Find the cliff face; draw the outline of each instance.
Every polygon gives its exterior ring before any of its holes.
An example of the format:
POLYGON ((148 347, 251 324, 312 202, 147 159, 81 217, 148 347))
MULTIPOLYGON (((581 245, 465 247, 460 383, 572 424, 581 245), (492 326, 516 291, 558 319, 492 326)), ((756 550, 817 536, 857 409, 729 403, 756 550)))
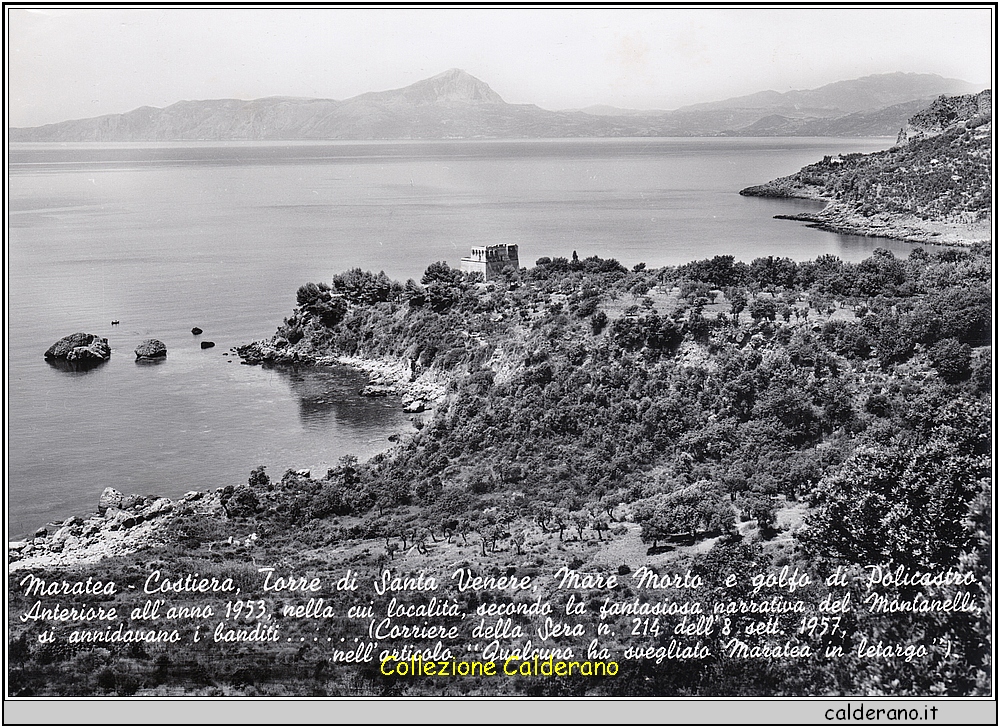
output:
POLYGON ((867 155, 853 154, 842 157, 828 157, 789 176, 740 191, 742 195, 820 199, 831 203, 821 213, 791 216, 836 231, 924 242, 965 243, 990 239, 992 146, 991 92, 987 90, 975 95, 938 98, 931 106, 912 116, 894 148, 867 155))
POLYGON ((992 93, 989 88, 976 94, 949 97, 941 96, 929 107, 912 116, 900 131, 897 140, 897 144, 938 135, 957 124, 976 125, 990 120, 992 108, 992 93))

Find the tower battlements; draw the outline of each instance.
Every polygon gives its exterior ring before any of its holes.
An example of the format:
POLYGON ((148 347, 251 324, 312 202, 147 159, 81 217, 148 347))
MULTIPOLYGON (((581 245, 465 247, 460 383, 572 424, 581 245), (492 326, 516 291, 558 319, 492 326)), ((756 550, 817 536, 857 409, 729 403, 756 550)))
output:
POLYGON ((486 281, 497 279, 500 272, 505 266, 510 265, 515 269, 519 269, 518 249, 517 245, 498 244, 500 245, 478 246, 473 247, 469 256, 462 258, 460 267, 463 272, 476 272, 481 273, 486 281))

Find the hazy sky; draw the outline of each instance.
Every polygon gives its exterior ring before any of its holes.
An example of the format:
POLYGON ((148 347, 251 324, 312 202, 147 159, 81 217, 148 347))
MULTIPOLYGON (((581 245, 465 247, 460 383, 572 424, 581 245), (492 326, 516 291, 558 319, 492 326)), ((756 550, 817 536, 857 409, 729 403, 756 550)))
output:
POLYGON ((989 8, 812 9, 367 9, 8 9, 9 125, 26 126, 127 111, 143 105, 162 107, 180 100, 231 97, 246 99, 280 95, 342 99, 368 91, 402 87, 455 66, 485 81, 509 103, 533 103, 552 110, 597 104, 666 109, 760 91, 814 88, 835 81, 894 71, 935 73, 988 87, 991 81, 993 20, 989 8))

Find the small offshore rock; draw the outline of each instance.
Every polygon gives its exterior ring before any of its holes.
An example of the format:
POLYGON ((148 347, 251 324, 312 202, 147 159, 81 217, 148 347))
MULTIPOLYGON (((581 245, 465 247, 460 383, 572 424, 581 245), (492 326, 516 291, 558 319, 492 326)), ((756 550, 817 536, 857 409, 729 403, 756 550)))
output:
POLYGON ((136 359, 157 359, 166 357, 167 353, 167 349, 164 343, 156 339, 148 339, 139 344, 135 351, 136 359))
POLYGON ((202 329, 196 326, 191 329, 191 333, 196 336, 199 335, 203 333, 202 329))
POLYGON ((203 497, 204 493, 196 490, 192 490, 184 494, 180 500, 184 502, 192 501, 197 500, 203 497))
POLYGON ((108 509, 113 507, 120 508, 124 498, 123 494, 119 491, 111 487, 106 487, 100 497, 98 508, 98 512, 101 516, 105 516, 108 509))
POLYGON ((211 341, 202 341, 200 345, 202 349, 207 349, 212 348, 215 346, 215 342, 211 341))
POLYGON ((308 469, 299 469, 294 472, 299 476, 307 478, 311 478, 311 471, 308 469))
POLYGON ((49 360, 53 359, 84 363, 105 361, 110 358, 111 350, 106 338, 99 337, 93 334, 80 332, 62 338, 51 346, 45 353, 45 359, 49 360))
POLYGON ((35 538, 45 538, 48 534, 48 530, 43 527, 38 529, 37 529, 34 535, 35 538))

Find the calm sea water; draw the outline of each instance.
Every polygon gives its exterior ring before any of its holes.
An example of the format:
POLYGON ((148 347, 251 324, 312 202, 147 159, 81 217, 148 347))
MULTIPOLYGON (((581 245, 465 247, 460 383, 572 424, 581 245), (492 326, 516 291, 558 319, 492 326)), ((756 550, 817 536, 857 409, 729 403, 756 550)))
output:
POLYGON ((825 233, 771 216, 816 208, 815 203, 738 197, 738 189, 795 171, 826 154, 880 150, 892 139, 657 139, 483 142, 94 145, 13 145, 9 151, 8 284, 8 533, 14 537, 51 520, 93 511, 103 487, 170 496, 244 481, 254 465, 265 464, 274 478, 293 466, 323 471, 345 453, 367 457, 387 447, 387 436, 413 427, 393 402, 359 398, 364 377, 343 369, 285 372, 243 366, 227 351, 234 345, 270 336, 294 306, 297 286, 357 266, 401 279, 418 278, 430 262, 444 259, 455 266, 473 244, 518 243, 523 266, 542 256, 597 255, 657 267, 726 253, 748 261, 765 254, 807 259, 828 252, 856 262, 882 246, 907 255, 906 244, 825 233), (41 356, 54 341, 78 330, 109 337, 112 361, 92 371, 77 374, 49 366, 41 356), (170 353, 157 365, 136 365, 132 349, 149 336, 165 341, 170 353), (215 349, 200 350, 200 339, 216 341, 215 349), (206 332, 198 339, 189 332, 196 325, 206 332))

